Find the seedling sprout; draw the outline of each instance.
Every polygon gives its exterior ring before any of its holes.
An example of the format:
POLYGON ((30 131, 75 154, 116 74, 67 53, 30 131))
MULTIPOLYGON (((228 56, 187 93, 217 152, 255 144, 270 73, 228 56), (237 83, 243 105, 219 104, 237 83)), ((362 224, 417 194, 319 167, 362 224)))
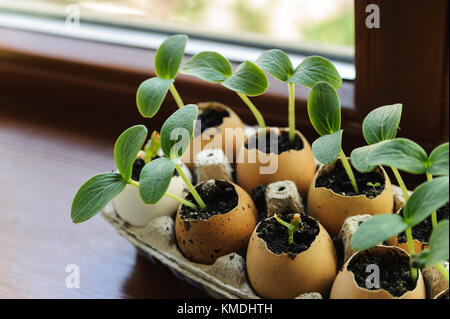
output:
POLYGON ((289 138, 292 144, 295 138, 295 84, 301 85, 310 88, 314 86, 319 81, 325 81, 329 83, 337 90, 342 84, 342 80, 334 65, 325 58, 317 56, 310 56, 305 59, 294 69, 291 61, 287 54, 281 50, 277 49, 271 49, 261 54, 255 63, 263 70, 279 80, 283 82, 287 83, 289 92, 288 108, 289 138))
POLYGON ((294 233, 300 229, 301 221, 301 217, 299 213, 295 214, 294 215, 290 223, 288 223, 279 218, 275 213, 274 217, 277 221, 279 223, 285 227, 287 228, 289 237, 288 238, 288 243, 289 245, 293 244, 294 240, 293 235, 294 237, 294 233))
POLYGON ((329 83, 322 81, 318 81, 312 88, 308 97, 308 112, 311 123, 317 132, 321 135, 312 145, 312 150, 315 157, 322 163, 326 165, 334 163, 339 157, 347 174, 355 192, 359 193, 358 186, 353 172, 349 162, 341 146, 343 130, 341 128, 341 107, 339 98, 334 88, 329 83))

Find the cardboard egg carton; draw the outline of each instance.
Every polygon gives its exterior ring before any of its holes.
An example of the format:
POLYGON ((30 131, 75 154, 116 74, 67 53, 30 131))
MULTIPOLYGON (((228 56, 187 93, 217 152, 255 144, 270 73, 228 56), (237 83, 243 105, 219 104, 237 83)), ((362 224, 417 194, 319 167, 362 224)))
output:
MULTIPOLYGON (((172 217, 165 216, 154 219, 145 227, 135 227, 128 224, 118 216, 112 204, 108 204, 102 212, 103 217, 116 229, 118 233, 134 245, 142 255, 154 263, 161 264, 168 268, 177 277, 189 283, 215 298, 238 299, 256 299, 260 298, 253 290, 246 276, 245 261, 244 257, 236 253, 232 253, 218 258, 214 264, 210 265, 201 264, 193 262, 184 257, 178 248, 175 236, 175 224, 172 217)), ((366 220, 368 216, 358 215, 347 219, 343 226, 340 236, 344 244, 344 253, 347 258, 352 252, 349 245, 352 235, 362 221, 366 220)), ((433 272, 434 283, 427 284, 429 296, 435 296, 441 291, 436 287, 442 283, 433 272)), ((405 204, 401 192, 397 186, 393 186, 394 197, 397 209, 405 204)), ((311 293, 300 295, 295 299, 319 299, 323 297, 312 291, 311 293)))

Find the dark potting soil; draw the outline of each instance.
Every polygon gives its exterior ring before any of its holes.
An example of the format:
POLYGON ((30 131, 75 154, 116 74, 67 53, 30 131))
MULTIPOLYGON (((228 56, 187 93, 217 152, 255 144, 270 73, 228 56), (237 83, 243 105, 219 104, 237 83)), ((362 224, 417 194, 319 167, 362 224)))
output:
MULTIPOLYGON (((133 165, 132 174, 132 180, 135 181, 139 182, 141 172, 145 165, 146 165, 144 160, 140 158, 137 158, 134 163, 133 165)), ((174 170, 174 176, 178 176, 179 174, 177 170, 174 170)), ((160 158, 160 156, 157 156, 152 159, 153 160, 160 158)))
MULTIPOLYGON (((258 237, 265 241, 268 249, 275 254, 280 254, 284 253, 293 259, 299 254, 308 249, 314 241, 320 230, 317 222, 311 217, 302 214, 301 219, 302 226, 298 231, 294 233, 294 242, 291 244, 288 243, 288 237, 289 237, 287 228, 279 223, 275 218, 268 218, 260 222, 256 230, 258 237)), ((291 220, 294 214, 292 213, 288 213, 277 216, 287 222, 291 220)))
POLYGON ((267 133, 259 133, 251 136, 246 143, 245 146, 248 149, 254 149, 256 148, 260 151, 267 154, 272 153, 277 154, 277 155, 290 150, 300 150, 304 147, 302 139, 296 135, 293 143, 290 142, 289 137, 289 132, 284 131, 280 134, 272 133, 277 135, 277 139, 269 138, 269 135, 266 135, 265 139, 258 140, 261 135, 267 133))
MULTIPOLYGON (((206 220, 215 215, 224 214, 230 211, 236 207, 238 203, 238 196, 234 187, 230 184, 228 182, 215 180, 217 181, 206 182, 195 188, 206 205, 206 210, 202 211, 199 207, 195 209, 184 205, 182 205, 180 212, 180 218, 184 220, 195 220, 202 219, 206 220)), ((191 193, 185 199, 193 203, 196 203, 191 193)))
POLYGON ((367 251, 363 251, 358 256, 354 257, 348 265, 347 269, 353 272, 356 281, 359 287, 370 290, 379 290, 376 288, 367 288, 366 284, 366 280, 369 274, 366 270, 366 267, 370 264, 374 264, 378 266, 380 271, 380 288, 384 289, 394 296, 399 297, 409 291, 413 290, 416 286, 411 277, 411 270, 408 256, 400 255, 397 251, 389 252, 378 255, 371 254, 367 251))
POLYGON ((261 184, 260 184, 252 190, 252 198, 254 202, 257 209, 258 215, 258 222, 262 220, 267 217, 267 208, 265 196, 266 191, 267 187, 265 185, 261 184))
POLYGON ((199 113, 198 120, 200 120, 200 129, 196 127, 195 132, 196 136, 200 135, 201 134, 209 128, 214 127, 220 126, 223 122, 223 119, 230 116, 229 112, 225 110, 208 109, 204 109, 200 114, 199 113))
POLYGON ((385 186, 385 180, 381 171, 377 168, 371 172, 367 173, 361 173, 352 167, 358 187, 360 193, 356 193, 346 172, 340 160, 337 160, 334 168, 328 172, 322 171, 322 174, 317 177, 315 187, 324 187, 331 190, 336 193, 347 196, 351 196, 364 195, 369 198, 374 198, 380 194, 381 194, 385 186), (374 184, 380 183, 380 186, 374 187, 367 185, 368 181, 374 184))
MULTIPOLYGON (((432 219, 431 214, 423 221, 412 228, 412 232, 413 238, 419 241, 424 243, 428 243, 430 237, 433 229, 432 223, 432 219)), ((439 209, 438 209, 436 213, 438 222, 445 219, 449 219, 449 207, 448 203, 439 209)), ((407 243, 406 233, 404 232, 398 235, 398 243, 407 243)), ((400 210, 400 215, 403 216, 403 210, 400 210)))

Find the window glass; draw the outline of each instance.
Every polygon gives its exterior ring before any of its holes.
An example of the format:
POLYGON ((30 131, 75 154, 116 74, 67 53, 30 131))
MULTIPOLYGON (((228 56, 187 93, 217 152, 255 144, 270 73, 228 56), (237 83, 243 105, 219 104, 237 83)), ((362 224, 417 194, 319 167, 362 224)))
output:
POLYGON ((62 18, 74 13, 79 13, 81 21, 93 21, 129 27, 145 28, 170 32, 183 32, 205 38, 265 47, 279 47, 294 51, 321 54, 351 60, 354 53, 354 0, 44 0, 0 0, 0 8, 12 8, 43 15, 58 16, 62 18))

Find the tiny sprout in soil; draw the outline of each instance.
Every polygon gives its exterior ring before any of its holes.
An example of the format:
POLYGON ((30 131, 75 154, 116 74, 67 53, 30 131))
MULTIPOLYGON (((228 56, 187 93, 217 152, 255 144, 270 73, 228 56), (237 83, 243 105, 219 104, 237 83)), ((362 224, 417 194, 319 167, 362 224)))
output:
POLYGON ((379 187, 382 185, 378 182, 374 183, 370 182, 367 182, 366 185, 373 188, 374 191, 379 187))
POLYGON ((281 219, 275 214, 274 217, 277 221, 279 223, 287 228, 289 236, 288 239, 288 243, 289 245, 293 244, 294 240, 294 233, 300 229, 301 229, 300 224, 301 226, 301 218, 300 214, 294 214, 294 215, 290 223, 285 222, 281 219))

